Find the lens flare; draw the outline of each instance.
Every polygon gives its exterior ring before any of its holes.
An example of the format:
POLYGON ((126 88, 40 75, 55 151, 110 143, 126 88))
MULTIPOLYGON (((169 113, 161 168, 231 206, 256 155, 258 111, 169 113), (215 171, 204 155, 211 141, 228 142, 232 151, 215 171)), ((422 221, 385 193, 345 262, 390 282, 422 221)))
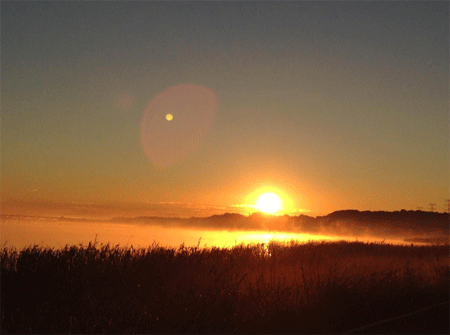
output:
POLYGON ((144 112, 141 124, 141 142, 147 156, 154 166, 158 169, 163 169, 175 165, 188 156, 191 152, 195 151, 206 138, 212 126, 217 107, 216 96, 213 90, 203 86, 191 84, 184 84, 171 87, 157 95, 151 102, 144 112), (166 122, 173 120, 176 115, 176 122, 166 122))

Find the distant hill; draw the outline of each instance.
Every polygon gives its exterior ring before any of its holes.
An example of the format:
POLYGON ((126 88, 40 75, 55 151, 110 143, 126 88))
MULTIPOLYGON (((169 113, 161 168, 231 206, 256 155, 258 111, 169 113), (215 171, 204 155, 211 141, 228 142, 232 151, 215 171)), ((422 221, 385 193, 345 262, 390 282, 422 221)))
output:
POLYGON ((448 213, 442 213, 418 211, 408 211, 404 210, 391 212, 383 211, 372 211, 342 210, 333 212, 325 216, 312 217, 307 215, 291 216, 286 215, 282 216, 269 215, 262 213, 255 213, 249 216, 233 213, 226 213, 222 215, 214 215, 209 217, 175 218, 167 218, 152 216, 143 216, 131 218, 119 217, 108 220, 74 219, 59 217, 33 217, 10 215, 1 215, 2 220, 12 221, 19 221, 23 220, 32 221, 48 220, 53 221, 66 221, 113 222, 129 224, 150 225, 165 227, 176 227, 215 230, 257 230, 315 234, 348 237, 359 237, 363 238, 367 236, 392 239, 401 239, 408 242, 427 243, 449 243, 449 237, 450 217, 448 213))
POLYGON ((326 216, 316 218, 316 220, 323 230, 332 230, 337 232, 341 231, 358 232, 366 232, 371 235, 380 236, 427 236, 446 237, 448 240, 449 232, 450 217, 448 213, 442 213, 418 211, 408 211, 404 210, 391 212, 383 211, 367 211, 345 210, 334 212, 326 216))
POLYGON ((174 218, 145 217, 127 218, 115 218, 110 221, 165 226, 177 226, 188 228, 227 230, 260 230, 344 236, 373 236, 383 238, 398 237, 413 242, 427 242, 436 241, 443 242, 448 241, 450 218, 448 213, 442 213, 418 211, 408 211, 404 210, 391 212, 383 211, 371 211, 344 210, 331 213, 325 216, 312 217, 307 215, 291 216, 286 215, 282 216, 267 215, 262 213, 255 213, 249 216, 233 213, 228 213, 202 218, 193 217, 188 219, 174 218))

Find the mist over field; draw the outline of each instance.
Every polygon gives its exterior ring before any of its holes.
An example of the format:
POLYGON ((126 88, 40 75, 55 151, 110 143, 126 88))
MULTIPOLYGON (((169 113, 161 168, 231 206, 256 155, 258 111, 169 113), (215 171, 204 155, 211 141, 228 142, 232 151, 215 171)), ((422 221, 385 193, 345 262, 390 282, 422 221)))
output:
POLYGON ((368 236, 391 239, 404 239, 408 241, 448 243, 449 227, 449 214, 418 211, 401 211, 389 212, 381 211, 377 212, 350 210, 336 211, 326 216, 311 217, 306 215, 294 216, 286 215, 282 216, 266 215, 262 213, 255 213, 249 216, 228 213, 204 218, 179 219, 175 218, 142 217, 128 218, 113 218, 112 222, 134 223, 143 225, 172 226, 187 228, 227 230, 231 231, 242 230, 255 230, 312 234, 331 236, 362 237, 368 236))
POLYGON ((278 216, 255 213, 249 216, 229 213, 207 217, 177 218, 169 218, 144 216, 136 217, 117 217, 106 220, 98 220, 81 218, 41 217, 2 216, 2 242, 18 246, 45 243, 52 246, 61 247, 67 244, 86 244, 94 240, 104 243, 111 243, 124 245, 147 246, 155 242, 167 246, 192 245, 211 246, 228 247, 241 243, 266 243, 272 240, 290 241, 327 240, 344 239, 348 240, 387 241, 394 243, 449 244, 449 214, 417 211, 374 212, 366 211, 347 210, 334 212, 326 216, 312 217, 304 215, 296 216, 278 216))

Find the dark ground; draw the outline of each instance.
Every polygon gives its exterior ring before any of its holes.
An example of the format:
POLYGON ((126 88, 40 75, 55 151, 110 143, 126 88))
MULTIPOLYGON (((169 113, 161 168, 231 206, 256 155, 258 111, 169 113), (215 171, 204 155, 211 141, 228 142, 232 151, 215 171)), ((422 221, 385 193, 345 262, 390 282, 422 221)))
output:
POLYGON ((423 311, 392 320, 361 329, 359 331, 349 332, 347 333, 358 334, 450 334, 449 317, 449 302, 445 303, 447 304, 435 306, 423 311))

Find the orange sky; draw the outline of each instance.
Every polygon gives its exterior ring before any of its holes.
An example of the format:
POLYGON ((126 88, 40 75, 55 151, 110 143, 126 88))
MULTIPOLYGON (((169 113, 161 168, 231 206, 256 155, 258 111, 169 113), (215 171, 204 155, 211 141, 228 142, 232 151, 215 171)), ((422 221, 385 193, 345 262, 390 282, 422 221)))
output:
POLYGON ((447 2, 256 2, 252 3, 64 2, 4 2, 2 6, 1 214, 103 217, 148 215, 190 217, 234 212, 249 215, 263 189, 275 190, 286 206, 280 214, 318 216, 342 209, 377 210, 423 209, 446 210, 449 196, 449 49, 448 22, 449 6, 447 2))

